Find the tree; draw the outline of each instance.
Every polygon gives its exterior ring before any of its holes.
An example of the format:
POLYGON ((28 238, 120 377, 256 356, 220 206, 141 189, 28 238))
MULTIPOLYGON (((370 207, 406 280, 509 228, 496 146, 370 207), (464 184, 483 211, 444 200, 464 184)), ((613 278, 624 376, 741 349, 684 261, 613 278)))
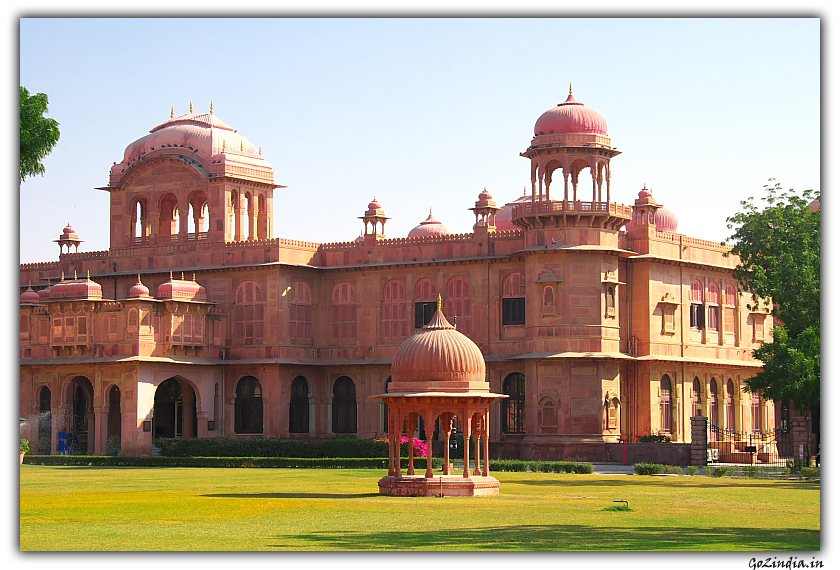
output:
POLYGON ((766 188, 767 196, 762 198, 763 208, 758 208, 752 198, 741 203, 743 211, 727 219, 728 227, 736 232, 727 240, 733 243, 732 252, 742 260, 733 273, 742 289, 752 294, 750 309, 769 308, 777 324, 771 341, 764 343, 753 355, 764 364, 762 371, 746 381, 746 389, 751 392, 760 391, 765 399, 790 402, 801 411, 809 413, 818 434, 820 395, 820 209, 810 207, 814 200, 819 200, 820 193, 809 190, 799 195, 793 190, 784 191, 772 178, 766 188))
POLYGON ((37 174, 44 175, 45 169, 41 161, 50 153, 60 136, 58 127, 59 123, 54 119, 43 117, 48 110, 48 96, 42 92, 31 96, 25 87, 20 86, 20 181, 23 182, 28 177, 37 174))

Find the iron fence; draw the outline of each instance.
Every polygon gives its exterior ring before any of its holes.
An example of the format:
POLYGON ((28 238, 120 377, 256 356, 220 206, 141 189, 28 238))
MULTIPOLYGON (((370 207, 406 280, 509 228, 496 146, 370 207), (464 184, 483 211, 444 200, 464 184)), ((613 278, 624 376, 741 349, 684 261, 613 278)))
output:
POLYGON ((792 435, 788 426, 783 425, 768 431, 753 430, 744 432, 722 427, 708 422, 707 460, 708 464, 721 463, 784 466, 794 458, 792 435))

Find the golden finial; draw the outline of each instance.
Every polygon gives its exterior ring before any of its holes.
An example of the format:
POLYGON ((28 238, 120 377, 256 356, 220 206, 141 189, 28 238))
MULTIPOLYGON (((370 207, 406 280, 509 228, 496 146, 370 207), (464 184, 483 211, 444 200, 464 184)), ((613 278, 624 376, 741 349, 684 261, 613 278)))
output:
POLYGON ((438 295, 437 308, 438 311, 442 311, 442 298, 440 294, 438 295))
POLYGON ((138 283, 141 283, 141 280, 139 272, 137 275, 138 281, 138 283))
POLYGON ((259 150, 259 155, 262 156, 262 148, 260 145, 259 150))
POLYGON ((77 270, 74 269, 74 280, 77 280, 78 279, 77 270))
POLYGON ((572 95, 572 84, 570 81, 569 94, 570 95, 572 95))
POLYGON ((90 271, 88 268, 87 273, 87 278, 89 281, 90 277, 90 271))
POLYGON ((240 152, 244 152, 244 141, 240 141, 240 152))
POLYGON ((170 118, 174 118, 174 105, 173 107, 172 105, 170 118))
POLYGON ((183 270, 181 274, 181 279, 182 281, 185 280, 184 274, 183 270))
POLYGON ((223 140, 222 151, 224 152, 226 149, 226 139, 223 140))
POLYGON ((189 110, 190 114, 193 114, 194 112, 193 104, 191 100, 190 103, 189 110))
POLYGON ((194 271, 193 274, 193 281, 196 282, 196 275, 194 271))
POLYGON ((523 196, 527 196, 527 186, 523 186, 523 196))
POLYGON ((211 115, 214 114, 214 104, 212 100, 211 102, 210 109, 210 113, 211 115))
POLYGON ((65 279, 65 275, 63 270, 61 273, 61 281, 64 281, 65 279))
POLYGON ((173 278, 173 273, 174 272, 170 271, 170 282, 173 278))

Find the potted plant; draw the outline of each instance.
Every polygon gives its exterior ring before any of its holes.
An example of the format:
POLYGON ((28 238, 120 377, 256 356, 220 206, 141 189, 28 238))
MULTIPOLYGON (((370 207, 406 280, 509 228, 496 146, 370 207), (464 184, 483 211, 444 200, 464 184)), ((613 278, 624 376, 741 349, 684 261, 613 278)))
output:
POLYGON ((29 452, 31 448, 30 443, 27 439, 20 438, 20 464, 23 464, 24 457, 25 453, 29 452))

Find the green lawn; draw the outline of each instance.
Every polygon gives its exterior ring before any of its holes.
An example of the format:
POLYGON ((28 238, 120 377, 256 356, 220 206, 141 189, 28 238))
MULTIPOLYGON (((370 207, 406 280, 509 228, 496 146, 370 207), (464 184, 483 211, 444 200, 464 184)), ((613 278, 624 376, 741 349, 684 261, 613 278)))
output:
POLYGON ((820 483, 699 477, 669 477, 548 474, 544 473, 493 473, 501 482, 501 496, 458 498, 402 498, 378 496, 377 480, 385 473, 375 470, 140 468, 53 467, 22 464, 20 468, 20 550, 34 550, 566 550, 820 550, 820 483), (603 511, 616 500, 627 500, 633 512, 603 511))

